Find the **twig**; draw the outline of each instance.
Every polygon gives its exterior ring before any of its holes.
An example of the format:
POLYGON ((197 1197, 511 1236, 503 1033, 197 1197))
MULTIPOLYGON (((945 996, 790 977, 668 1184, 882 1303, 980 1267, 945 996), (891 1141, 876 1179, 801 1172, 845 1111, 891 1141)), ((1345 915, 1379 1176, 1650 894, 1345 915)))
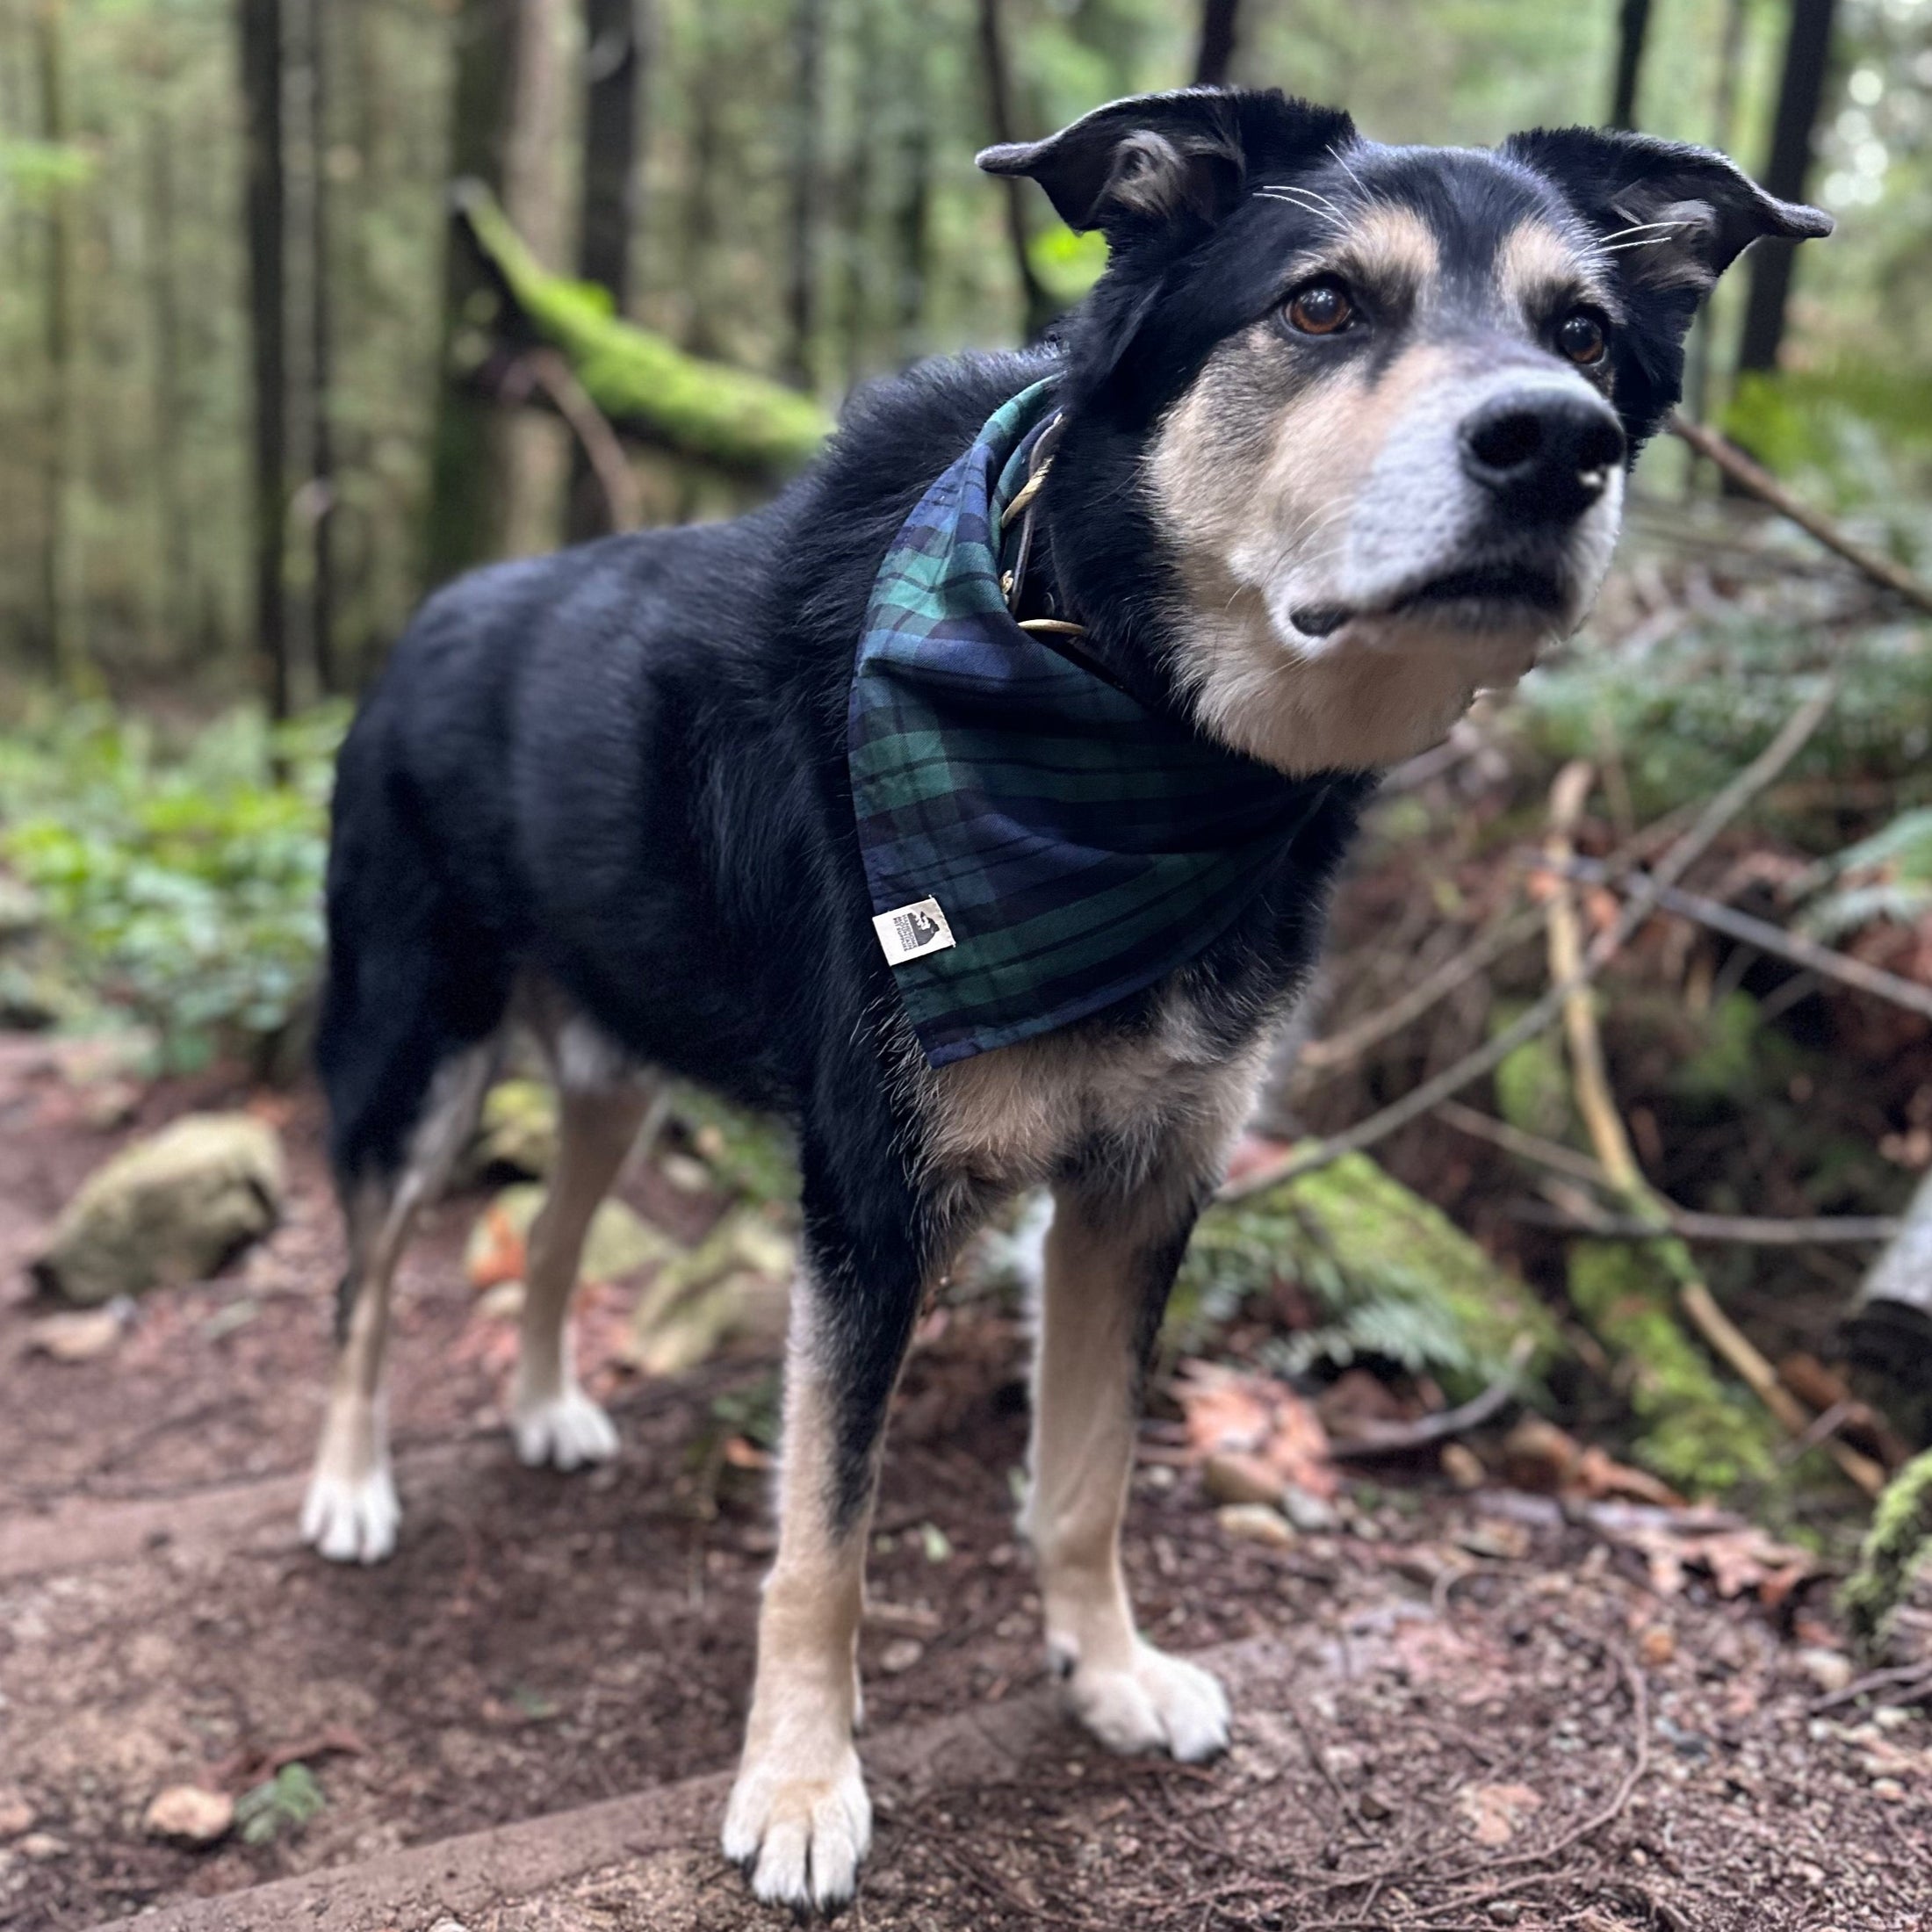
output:
MULTIPOLYGON (((1545 851, 1561 880, 1548 904, 1551 975, 1573 988, 1564 998, 1564 1020, 1576 1101, 1596 1152, 1614 1189, 1638 1219, 1649 1222, 1654 1235, 1669 1232, 1669 1206, 1653 1193, 1634 1157, 1610 1085, 1594 1006, 1578 980, 1581 939, 1575 898, 1568 880, 1575 861, 1571 836, 1595 775, 1589 765, 1577 761, 1563 769, 1552 789, 1552 831, 1545 851)), ((1774 1369, 1718 1305, 1705 1282, 1686 1265, 1677 1268, 1679 1304, 1711 1348, 1742 1379, 1789 1434, 1802 1436, 1812 1417, 1779 1381, 1774 1369)), ((1876 1496, 1885 1484, 1882 1467, 1839 1441, 1826 1445, 1846 1475, 1868 1494, 1876 1496)), ((1667 869, 1662 864, 1648 883, 1667 869)))
POLYGON ((1847 536, 1835 523, 1791 494, 1763 468, 1719 435, 1675 414, 1667 425, 1672 433, 1714 465, 1741 488, 1774 508, 1880 585, 1907 600, 1921 609, 1932 614, 1932 587, 1892 559, 1869 549, 1847 536))
POLYGON ((1438 1119, 1456 1130, 1484 1141, 1534 1163, 1600 1187, 1608 1186, 1608 1176, 1599 1163, 1580 1152, 1452 1100, 1443 1102, 1436 1110, 1438 1119))
POLYGON ((1616 925, 1600 937, 1579 967, 1575 981, 1554 986, 1513 1022, 1447 1069, 1344 1133, 1302 1144, 1275 1163, 1222 1187, 1218 1200, 1238 1201, 1371 1146, 1431 1110, 1500 1063, 1517 1047, 1541 1034, 1561 1013, 1567 996, 1591 982, 1650 918, 1662 890, 1675 883, 1740 812, 1784 771, 1821 724, 1838 694, 1835 676, 1800 705, 1763 752, 1712 799, 1688 832, 1673 846, 1633 895, 1616 925))
POLYGON ((542 348, 531 350, 521 362, 530 381, 547 396, 577 438, 604 495, 612 529, 620 532, 638 529, 643 522, 642 492, 616 431, 558 350, 542 348))
MULTIPOLYGON (((1748 1246, 1799 1246, 1821 1244, 1882 1243, 1894 1236, 1902 1223, 1895 1217, 1855 1215, 1785 1218, 1716 1215, 1685 1209, 1666 1202, 1668 1231, 1688 1241, 1748 1246)), ((1567 1213, 1533 1202, 1523 1202, 1511 1208, 1513 1217, 1529 1223, 1612 1240, 1654 1240, 1660 1231, 1656 1223, 1640 1217, 1567 1213)))
MULTIPOLYGON (((1820 975, 1928 1018, 1932 1018, 1932 988, 1872 966, 1834 948, 1701 895, 1666 886, 1655 894, 1658 909, 1690 919, 1820 975)), ((1590 883, 1607 883, 1623 890, 1640 888, 1641 872, 1614 878, 1604 866, 1573 859, 1566 869, 1569 876, 1590 883)))
POLYGON ((1907 1702, 1922 1693, 1932 1697, 1932 1662, 1921 1662, 1881 1669, 1861 1676, 1843 1689, 1811 1704, 1807 1709, 1813 1716, 1843 1705, 1877 1690, 1902 1685, 1908 1687, 1907 1702))
POLYGON ((1516 1394, 1517 1379, 1534 1345, 1528 1336, 1519 1336, 1512 1345, 1507 1370, 1475 1397, 1456 1407, 1405 1424, 1372 1424, 1359 1435, 1330 1438, 1330 1453, 1341 1460, 1358 1460, 1400 1454, 1433 1445, 1481 1427, 1504 1408, 1516 1394))

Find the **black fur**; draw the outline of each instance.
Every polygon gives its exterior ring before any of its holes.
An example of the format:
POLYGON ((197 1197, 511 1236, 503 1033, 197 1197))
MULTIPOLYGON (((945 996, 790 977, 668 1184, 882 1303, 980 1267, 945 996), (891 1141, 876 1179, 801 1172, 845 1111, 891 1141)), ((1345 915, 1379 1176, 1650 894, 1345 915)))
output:
MULTIPOLYGON (((1172 575, 1137 479, 1152 429, 1219 342, 1280 303, 1282 264, 1311 217, 1246 191, 1294 177, 1344 202, 1369 187, 1420 209, 1474 277, 1509 223, 1532 207, 1602 226, 1602 136, 1528 136, 1498 155, 1374 148, 1356 141, 1346 117, 1266 94, 1189 95, 1108 110, 1106 126, 992 158, 1005 171, 1038 173, 1073 218, 1108 227, 1115 261, 1057 349, 934 364, 860 396, 823 461, 771 507, 732 523, 630 536, 471 575, 424 606, 362 710, 341 756, 328 885, 329 966, 318 1047, 342 1186, 397 1169, 437 1066, 498 1028, 519 973, 543 974, 634 1056, 797 1121, 807 1240, 825 1311, 840 1408, 837 1521, 861 1503, 885 1407, 931 1265, 954 1236, 914 1172, 917 1122, 906 1117, 878 1023, 896 998, 872 930, 845 768, 846 703, 861 620, 879 560, 916 500, 998 405, 1049 369, 1062 371, 1069 424, 1043 502, 1053 576, 1109 665, 1157 702, 1171 696, 1172 575), (1187 172, 1165 218, 1109 205, 1108 195, 1175 154, 1187 172), (1137 130, 1153 134, 1122 172, 1114 148, 1137 130)), ((1350 773, 1337 782, 1241 923, 1185 973, 1212 1037, 1231 1055, 1306 974, 1319 941, 1325 896, 1373 778, 1350 773)), ((1634 447, 1676 395, 1684 314, 1632 283, 1616 396, 1634 447)), ((1185 1226, 1151 1258, 1147 1339, 1186 1235, 1185 1226)), ((1146 1025, 1152 994, 1083 1023, 1087 1034, 1129 1034, 1146 1025)), ((1079 1163, 1104 1173, 1110 1150, 1092 1147, 1079 1163)))

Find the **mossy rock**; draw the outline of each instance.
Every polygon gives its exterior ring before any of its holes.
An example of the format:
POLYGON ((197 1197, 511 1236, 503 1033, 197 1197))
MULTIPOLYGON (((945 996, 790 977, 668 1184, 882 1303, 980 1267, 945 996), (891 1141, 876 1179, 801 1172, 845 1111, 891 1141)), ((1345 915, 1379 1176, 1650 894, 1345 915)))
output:
POLYGON ((470 1175, 478 1177, 499 1170, 539 1179, 549 1175, 556 1163, 559 1131, 557 1101, 551 1088, 543 1080, 515 1078, 498 1082, 487 1094, 465 1164, 470 1175))
MULTIPOLYGON (((608 1198, 597 1208, 586 1237, 579 1269, 581 1280, 606 1282, 618 1280, 652 1265, 666 1263, 682 1252, 672 1237, 620 1201, 608 1198)), ((531 1182, 507 1187, 495 1196, 472 1229, 465 1265, 472 1280, 478 1277, 477 1259, 506 1226, 525 1243, 545 1197, 545 1188, 531 1182)))
POLYGON ((1184 1275, 1184 1294, 1263 1290, 1280 1279, 1305 1282, 1337 1318, 1337 1333, 1359 1353, 1402 1356, 1405 1328, 1426 1359, 1409 1364, 1433 1372, 1455 1395, 1469 1395, 1503 1372, 1521 1337, 1531 1344, 1525 1373, 1539 1375, 1561 1351, 1557 1324, 1528 1287, 1494 1260, 1437 1208, 1403 1186, 1366 1154, 1354 1153, 1249 1199, 1208 1210, 1197 1231, 1184 1275))
POLYGON ((1869 1651, 1876 1651, 1889 1628, 1892 1618, 1911 1590, 1918 1571, 1932 1561, 1932 1449, 1917 1455, 1894 1475, 1878 1502, 1856 1571, 1844 1587, 1841 1600, 1856 1639, 1869 1651))
POLYGON ((1629 1402, 1644 1430, 1632 1449, 1635 1460, 1680 1489, 1704 1494, 1724 1492, 1745 1481, 1767 1481, 1777 1474, 1770 1423, 1751 1399, 1722 1381, 1708 1358, 1680 1325, 1675 1309, 1678 1276, 1667 1254, 1672 1242, 1652 1243, 1575 1242, 1569 1251, 1568 1284, 1572 1303, 1597 1337, 1629 1366, 1629 1402))
POLYGON ((65 1208, 35 1269, 40 1278, 71 1301, 90 1304, 205 1278, 276 1224, 286 1186, 281 1149, 272 1128, 246 1114, 192 1114, 125 1149, 91 1175, 65 1208))

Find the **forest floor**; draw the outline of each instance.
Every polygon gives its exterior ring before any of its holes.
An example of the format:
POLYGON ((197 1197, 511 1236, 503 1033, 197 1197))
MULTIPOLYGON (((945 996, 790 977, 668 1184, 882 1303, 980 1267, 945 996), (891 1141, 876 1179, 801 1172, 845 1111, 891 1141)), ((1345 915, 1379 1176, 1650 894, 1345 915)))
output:
MULTIPOLYGON (((290 1150, 291 1199, 279 1231, 227 1277, 155 1295, 105 1357, 65 1363, 36 1350, 27 1258, 75 1182, 121 1139, 189 1107, 247 1099, 211 1076, 104 1102, 112 1085, 77 1078, 72 1049, 16 1035, 0 1049, 0 1928, 66 1932, 162 1906, 164 1926, 422 1932, 458 1913, 468 1931, 775 1925, 715 1854, 712 1836, 750 1676, 757 1579, 771 1547, 759 1477, 725 1455, 748 1406, 769 1402, 774 1364, 750 1354, 653 1383, 620 1377, 600 1341, 623 1320, 615 1292, 594 1294, 580 1345, 625 1441, 620 1461, 582 1478, 518 1468, 500 1426, 509 1327, 483 1316, 458 1263, 473 1200, 440 1207, 406 1265, 391 1381, 405 1528, 396 1559, 372 1571, 328 1567, 299 1546, 294 1523, 322 1385, 336 1244, 312 1098, 264 1098, 290 1150), (191 1853, 144 1835, 143 1810, 169 1784, 242 1791, 292 1763, 309 1767, 321 1808, 260 1842, 191 1853)), ((1803 1584, 1772 1607, 1693 1574, 1662 1578, 1606 1516, 1493 1487, 1461 1495, 1423 1466, 1344 1494, 1334 1530, 1277 1546, 1229 1534, 1191 1470, 1150 1460, 1136 1475, 1127 1563, 1145 1628, 1169 1648, 1214 1654, 1237 1700, 1235 1749, 1208 1768, 1108 1759, 1055 1714, 1040 1655, 1036 1599, 1012 1518, 1026 1428, 1020 1324, 990 1306, 929 1318, 898 1400, 880 1508, 863 1651, 879 1827, 854 1927, 1426 1928, 1909 1928, 1932 1921, 1932 1719, 1874 1696, 1820 1709, 1842 1672, 1824 1586, 1803 1584)), ((633 1198, 661 1220, 715 1211, 645 1170, 633 1198)))

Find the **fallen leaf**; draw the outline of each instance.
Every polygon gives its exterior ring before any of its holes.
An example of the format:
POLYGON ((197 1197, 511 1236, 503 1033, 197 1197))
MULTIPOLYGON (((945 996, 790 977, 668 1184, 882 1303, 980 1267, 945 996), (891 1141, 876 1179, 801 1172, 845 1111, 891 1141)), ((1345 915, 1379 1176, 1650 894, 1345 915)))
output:
POLYGON ((1338 1479, 1329 1460, 1327 1434, 1313 1407, 1282 1381, 1269 1376, 1196 1361, 1183 1363, 1173 1390, 1185 1415, 1186 1439, 1194 1457, 1204 1461, 1215 1457, 1247 1459, 1251 1467, 1272 1473, 1275 1490, 1290 1485, 1324 1501, 1336 1494, 1338 1479))
POLYGON ((1769 1607, 1777 1608, 1799 1582, 1821 1573, 1818 1561, 1809 1552, 1780 1543, 1755 1525, 1704 1532, 1678 1530, 1667 1522, 1634 1524, 1609 1532, 1612 1539, 1640 1552, 1646 1558, 1652 1588, 1661 1596, 1670 1597, 1681 1591, 1686 1572, 1693 1569, 1708 1575, 1719 1597, 1729 1599, 1752 1591, 1769 1607))
POLYGON ((1523 1784, 1492 1784, 1464 1787, 1457 1795, 1456 1805, 1468 1820, 1477 1843, 1497 1848, 1510 1842, 1525 1816, 1542 1806, 1542 1798, 1537 1791, 1523 1784))
POLYGON ((485 1208, 472 1234, 465 1256, 465 1272, 472 1287, 480 1291, 523 1280, 527 1263, 525 1238, 501 1204, 493 1203, 485 1208))
POLYGON ((1668 1626, 1654 1625, 1645 1629, 1639 1639, 1639 1651, 1642 1661, 1647 1667, 1658 1668, 1673 1661, 1676 1651, 1676 1636, 1668 1626))

